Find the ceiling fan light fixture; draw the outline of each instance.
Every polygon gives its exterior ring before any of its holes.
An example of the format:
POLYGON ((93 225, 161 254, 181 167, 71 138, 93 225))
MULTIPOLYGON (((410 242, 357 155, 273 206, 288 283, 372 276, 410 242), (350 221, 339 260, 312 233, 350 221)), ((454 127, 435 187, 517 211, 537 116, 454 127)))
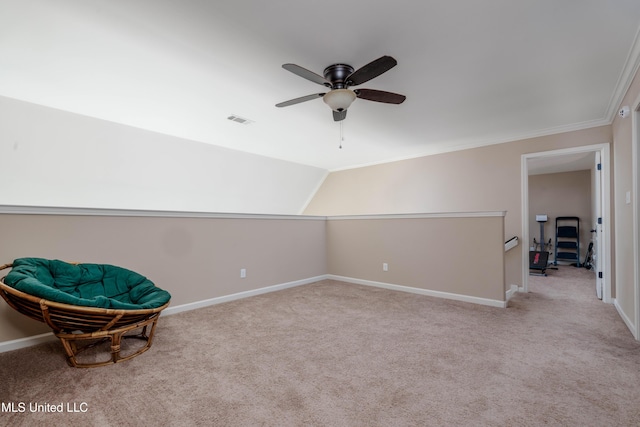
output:
POLYGON ((327 93, 323 96, 323 100, 332 110, 340 112, 348 109, 351 104, 356 98, 356 94, 352 90, 346 89, 334 89, 327 93))

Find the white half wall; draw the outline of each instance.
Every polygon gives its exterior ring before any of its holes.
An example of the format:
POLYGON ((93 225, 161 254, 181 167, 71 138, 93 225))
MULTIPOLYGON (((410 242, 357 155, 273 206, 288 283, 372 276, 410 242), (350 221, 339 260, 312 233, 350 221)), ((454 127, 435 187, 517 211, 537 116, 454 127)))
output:
POLYGON ((209 212, 284 214, 299 214, 327 174, 325 170, 161 134, 0 96, 0 181, 2 185, 0 204, 9 205, 209 212))

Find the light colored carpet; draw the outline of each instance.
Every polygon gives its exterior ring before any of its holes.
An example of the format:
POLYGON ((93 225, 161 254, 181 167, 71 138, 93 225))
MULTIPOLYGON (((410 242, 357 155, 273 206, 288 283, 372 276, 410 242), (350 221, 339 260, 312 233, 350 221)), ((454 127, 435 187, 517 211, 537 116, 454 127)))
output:
POLYGON ((102 368, 78 369, 67 367, 58 342, 0 354, 0 402, 26 405, 25 413, 0 412, 0 425, 30 426, 54 423, 62 425, 203 426, 447 426, 635 426, 640 425, 640 344, 634 340, 613 307, 595 299, 593 272, 563 266, 548 277, 531 277, 529 294, 516 293, 506 310, 332 281, 321 282, 161 318, 152 350, 130 361, 102 368), (31 403, 81 407, 87 412, 57 413, 29 412, 31 403))

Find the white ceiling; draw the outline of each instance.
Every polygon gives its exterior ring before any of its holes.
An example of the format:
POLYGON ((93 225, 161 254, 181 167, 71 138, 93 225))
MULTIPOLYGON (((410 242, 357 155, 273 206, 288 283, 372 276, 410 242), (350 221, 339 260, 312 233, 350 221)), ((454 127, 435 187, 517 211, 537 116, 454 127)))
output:
POLYGON ((189 0, 0 0, 0 95, 226 147, 333 170, 601 125, 610 123, 639 62, 640 0, 486 0, 370 2, 365 0, 319 1, 283 0, 245 0, 223 1, 189 0), (355 100, 344 123, 343 149, 339 149, 340 124, 333 122, 330 109, 320 99, 284 108, 275 108, 277 102, 323 91, 321 87, 280 68, 290 61, 320 74, 327 65, 341 62, 358 68, 383 55, 395 56, 399 66, 361 86, 407 95, 406 103, 398 106, 355 100), (244 126, 226 119, 231 113, 254 121, 244 126))
POLYGON ((535 175, 590 170, 595 168, 595 152, 589 152, 585 153, 577 153, 557 155, 545 157, 539 157, 529 158, 527 161, 528 175, 535 175))

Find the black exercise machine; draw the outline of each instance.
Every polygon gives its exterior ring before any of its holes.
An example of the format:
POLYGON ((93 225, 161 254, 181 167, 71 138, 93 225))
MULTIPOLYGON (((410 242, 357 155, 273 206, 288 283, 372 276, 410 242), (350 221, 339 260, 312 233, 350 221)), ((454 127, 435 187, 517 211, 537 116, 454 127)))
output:
POLYGON ((544 229, 544 225, 548 219, 547 215, 536 215, 536 220, 540 225, 540 240, 539 242, 533 237, 534 246, 534 250, 530 250, 529 255, 530 275, 547 276, 546 270, 550 268, 555 269, 558 268, 549 267, 549 255, 552 244, 552 240, 551 239, 545 244, 544 229))

